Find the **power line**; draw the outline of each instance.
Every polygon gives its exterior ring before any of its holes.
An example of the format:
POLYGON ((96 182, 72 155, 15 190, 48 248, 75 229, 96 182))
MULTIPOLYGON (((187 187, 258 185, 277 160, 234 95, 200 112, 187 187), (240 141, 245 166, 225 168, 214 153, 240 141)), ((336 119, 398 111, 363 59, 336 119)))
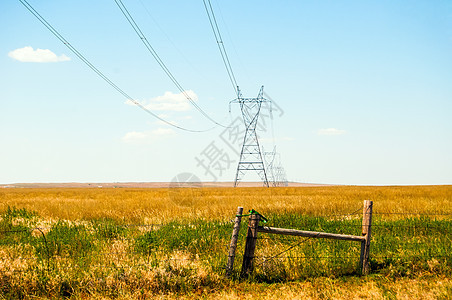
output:
POLYGON ((162 60, 158 54, 152 46, 134 19, 121 0, 115 0, 117 5, 137 35, 165 73, 179 90, 194 107, 204 116, 215 124, 219 126, 226 127, 216 121, 212 118, 203 110, 199 106, 190 96, 177 80, 162 60))
POLYGON ((134 99, 113 82, 97 68, 72 45, 49 23, 25 0, 19 0, 24 7, 38 19, 41 23, 69 49, 83 62, 100 77, 122 95, 129 100, 146 112, 153 116, 155 118, 171 126, 184 131, 193 132, 205 132, 210 130, 214 128, 210 128, 205 130, 194 130, 185 128, 172 123, 160 117, 156 114, 134 99))
POLYGON ((204 6, 206 10, 212 30, 214 34, 221 56, 230 80, 234 90, 235 94, 238 94, 238 85, 231 65, 224 45, 218 25, 215 16, 210 0, 208 0, 208 6, 206 0, 203 0, 204 6))

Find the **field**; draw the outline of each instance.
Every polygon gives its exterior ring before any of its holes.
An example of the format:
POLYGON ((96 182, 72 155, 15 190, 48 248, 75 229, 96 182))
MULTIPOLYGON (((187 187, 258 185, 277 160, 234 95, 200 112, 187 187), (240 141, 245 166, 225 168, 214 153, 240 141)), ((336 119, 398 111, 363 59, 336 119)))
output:
POLYGON ((176 189, 154 188, 0 188, 0 298, 96 298, 144 299, 155 298, 170 299, 175 298, 274 299, 358 299, 362 298, 385 299, 452 299, 452 186, 359 187, 355 186, 320 186, 314 187, 264 188, 180 188, 176 189), (260 234, 257 241, 254 271, 248 279, 240 279, 240 273, 248 218, 244 217, 240 233, 234 272, 227 278, 225 271, 228 247, 237 206, 256 210, 268 219, 268 226, 346 234, 361 235, 362 204, 365 199, 373 200, 374 204, 370 258, 370 275, 361 277, 358 271, 359 244, 355 242, 266 235, 260 234))

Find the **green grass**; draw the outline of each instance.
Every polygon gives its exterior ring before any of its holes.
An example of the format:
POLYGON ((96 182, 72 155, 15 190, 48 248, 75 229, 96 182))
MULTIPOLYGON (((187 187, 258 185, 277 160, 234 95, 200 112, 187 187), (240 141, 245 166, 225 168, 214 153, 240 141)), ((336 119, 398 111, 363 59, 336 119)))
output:
MULTIPOLYGON (((220 287, 226 287, 239 278, 248 218, 244 218, 240 233, 235 266, 231 280, 225 277, 225 267, 232 226, 232 222, 194 220, 189 223, 174 221, 153 226, 133 226, 121 224, 113 219, 104 218, 75 222, 60 220, 39 231, 32 230, 41 219, 37 213, 23 209, 9 208, 0 215, 0 248, 3 254, 0 270, 0 292, 6 298, 50 295, 57 297, 100 295, 111 297, 119 297, 120 290, 158 293, 193 293, 200 289, 215 291, 220 287)), ((450 253, 452 246, 452 219, 440 220, 423 216, 392 220, 375 215, 373 221, 370 261, 371 275, 394 279, 452 275, 452 261, 450 253)), ((358 276, 360 244, 356 242, 282 236, 259 233, 256 250, 255 269, 251 277, 246 280, 250 283, 273 283, 307 280, 315 278, 343 278, 358 276)), ((358 215, 344 218, 299 215, 294 213, 266 215, 269 220, 268 226, 357 235, 361 235, 361 220, 358 215)))

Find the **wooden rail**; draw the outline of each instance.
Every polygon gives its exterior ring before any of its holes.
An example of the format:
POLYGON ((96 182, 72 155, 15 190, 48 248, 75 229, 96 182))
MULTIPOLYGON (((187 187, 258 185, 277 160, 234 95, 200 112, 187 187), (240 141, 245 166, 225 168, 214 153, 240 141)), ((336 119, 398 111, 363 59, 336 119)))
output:
POLYGON ((328 233, 311 231, 305 231, 290 229, 267 227, 258 226, 257 231, 259 232, 273 234, 287 235, 304 237, 313 238, 323 238, 340 240, 357 241, 362 242, 366 240, 365 236, 360 236, 348 235, 328 233))

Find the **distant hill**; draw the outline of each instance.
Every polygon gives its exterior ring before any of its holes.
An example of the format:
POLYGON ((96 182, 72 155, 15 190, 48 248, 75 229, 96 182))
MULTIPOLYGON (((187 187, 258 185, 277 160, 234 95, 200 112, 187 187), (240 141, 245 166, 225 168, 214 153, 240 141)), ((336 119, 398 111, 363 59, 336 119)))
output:
MULTIPOLYGON (((103 183, 84 183, 70 182, 68 183, 24 183, 4 184, 0 184, 0 188, 168 188, 173 183, 165 182, 125 182, 103 183)), ((184 183, 183 186, 186 187, 233 187, 233 182, 195 182, 191 183, 184 183)), ((300 187, 323 186, 327 186, 327 184, 319 184, 305 183, 289 182, 288 187, 300 187)), ((259 187, 263 186, 261 182, 241 182, 239 187, 259 187)))

